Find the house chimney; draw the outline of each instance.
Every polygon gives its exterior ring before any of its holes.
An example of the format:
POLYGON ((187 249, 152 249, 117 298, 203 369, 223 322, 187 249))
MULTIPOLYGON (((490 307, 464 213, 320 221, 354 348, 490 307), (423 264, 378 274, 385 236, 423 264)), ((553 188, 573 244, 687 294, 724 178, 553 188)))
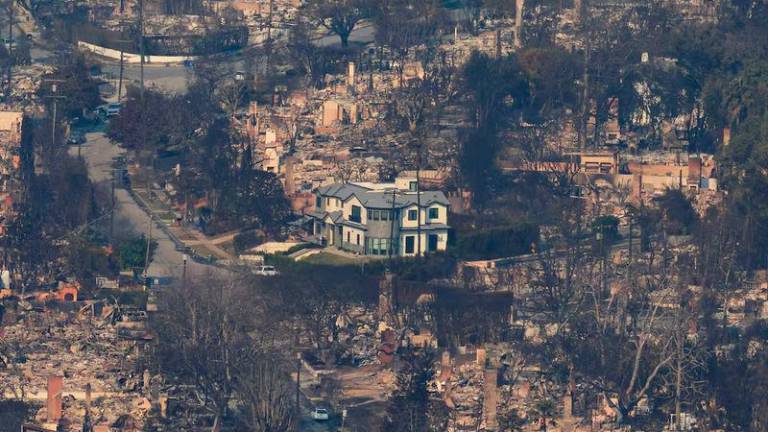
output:
POLYGON ((730 144, 731 136, 731 128, 727 127, 723 129, 723 136, 722 140, 723 146, 727 146, 730 144))
POLYGON ((563 417, 566 419, 571 419, 573 415, 573 395, 569 392, 563 396, 563 417))
POLYGON ((93 427, 90 413, 91 405, 91 387, 89 383, 87 383, 85 388, 86 410, 85 415, 83 419, 83 423, 82 432, 93 432, 93 427))
POLYGON ((642 175, 638 174, 633 174, 631 186, 631 198, 634 203, 638 205, 642 203, 642 195, 643 187, 642 180, 642 175))
POLYGON ((486 360, 487 358, 486 354, 486 350, 483 348, 477 348, 476 351, 476 363, 478 366, 485 367, 486 360))
POLYGON ((92 396, 91 391, 92 393, 92 389, 90 383, 87 383, 85 387, 85 394, 86 412, 90 412, 91 406, 92 396))
POLYGON ((573 2, 575 14, 575 18, 577 22, 580 20, 582 9, 582 1, 580 0, 574 0, 574 4, 573 2))
POLYGON ((521 40, 522 36, 523 18, 524 4, 524 0, 516 0, 515 27, 515 38, 514 42, 516 48, 520 48, 522 44, 521 40))
POLYGON ((353 62, 349 62, 348 65, 348 86, 354 88, 355 84, 355 76, 356 70, 355 63, 353 62))
POLYGON ((379 282, 379 291, 378 314, 379 320, 389 321, 390 316, 394 305, 394 296, 393 275, 387 272, 379 282))
POLYGON ((63 376, 53 375, 49 375, 47 383, 47 419, 49 423, 56 423, 62 418, 62 400, 63 380, 63 376))
POLYGON ((446 367, 450 367, 451 363, 451 356, 449 351, 445 350, 442 354, 441 359, 441 366, 445 368, 446 367))

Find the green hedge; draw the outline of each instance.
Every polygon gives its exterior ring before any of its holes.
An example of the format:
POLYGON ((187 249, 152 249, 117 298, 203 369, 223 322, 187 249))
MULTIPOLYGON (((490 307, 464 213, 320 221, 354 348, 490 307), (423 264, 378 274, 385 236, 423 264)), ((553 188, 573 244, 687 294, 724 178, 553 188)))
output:
POLYGON ((514 225, 488 229, 474 232, 457 233, 457 255, 463 259, 491 259, 526 254, 531 252, 531 244, 539 241, 539 227, 535 224, 523 222, 514 225))
POLYGON ((251 248, 261 244, 265 242, 265 236, 261 232, 254 230, 242 232, 236 235, 233 240, 233 246, 237 254, 239 254, 251 248))

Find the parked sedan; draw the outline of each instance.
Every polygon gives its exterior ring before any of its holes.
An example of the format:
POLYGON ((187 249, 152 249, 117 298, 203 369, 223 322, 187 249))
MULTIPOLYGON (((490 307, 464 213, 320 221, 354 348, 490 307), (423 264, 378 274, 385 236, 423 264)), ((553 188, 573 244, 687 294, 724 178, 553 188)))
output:
POLYGON ((315 408, 312 412, 311 416, 314 420, 319 421, 325 421, 329 420, 329 413, 327 409, 321 408, 315 408))
POLYGON ((264 266, 259 266, 255 268, 253 272, 255 275, 264 276, 277 276, 279 273, 275 267, 273 266, 266 265, 264 266))

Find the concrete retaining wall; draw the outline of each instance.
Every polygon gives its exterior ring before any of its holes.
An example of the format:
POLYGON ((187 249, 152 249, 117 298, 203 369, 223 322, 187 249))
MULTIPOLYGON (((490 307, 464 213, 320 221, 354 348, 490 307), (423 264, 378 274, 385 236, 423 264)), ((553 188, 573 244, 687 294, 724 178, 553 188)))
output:
MULTIPOLYGON (((120 60, 120 51, 103 47, 96 45, 80 41, 77 44, 79 49, 104 57, 115 60, 120 60)), ((194 56, 155 56, 145 55, 145 64, 178 64, 188 60, 192 61, 197 58, 194 56)), ((123 54, 124 62, 139 64, 141 63, 141 55, 125 52, 123 54)))

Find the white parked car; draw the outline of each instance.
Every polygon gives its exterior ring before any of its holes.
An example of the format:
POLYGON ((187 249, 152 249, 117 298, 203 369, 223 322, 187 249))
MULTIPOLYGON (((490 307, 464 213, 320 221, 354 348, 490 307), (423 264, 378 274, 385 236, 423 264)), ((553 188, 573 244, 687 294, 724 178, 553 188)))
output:
POLYGON ((273 266, 266 265, 262 266, 259 266, 255 268, 253 272, 255 275, 266 276, 275 276, 279 274, 278 270, 273 266))
POLYGON ((324 421, 329 420, 329 413, 327 409, 321 408, 315 408, 312 412, 312 418, 317 421, 324 421))
POLYGON ((103 117, 110 118, 118 115, 122 107, 122 103, 111 103, 104 105, 102 105, 96 108, 96 114, 97 114, 103 117))

